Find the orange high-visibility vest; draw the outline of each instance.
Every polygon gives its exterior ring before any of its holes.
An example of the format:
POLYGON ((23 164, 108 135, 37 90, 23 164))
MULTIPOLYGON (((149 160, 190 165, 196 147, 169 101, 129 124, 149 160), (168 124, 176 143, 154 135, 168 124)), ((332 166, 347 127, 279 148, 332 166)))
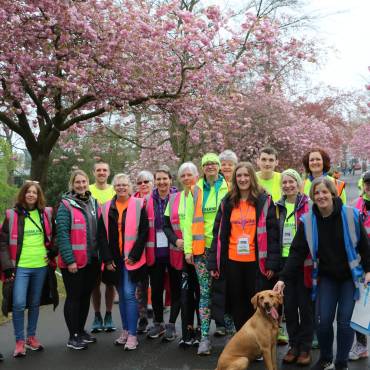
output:
POLYGON ((194 209, 194 213, 192 223, 192 243, 193 255, 202 255, 205 250, 205 234, 204 217, 202 207, 202 189, 196 184, 192 189, 194 209))

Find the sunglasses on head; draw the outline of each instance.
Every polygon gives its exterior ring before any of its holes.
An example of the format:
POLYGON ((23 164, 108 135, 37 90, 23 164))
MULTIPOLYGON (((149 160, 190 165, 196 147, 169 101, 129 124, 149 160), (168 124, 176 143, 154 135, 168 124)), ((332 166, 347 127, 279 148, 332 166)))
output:
POLYGON ((147 184, 151 181, 147 180, 143 180, 145 181, 139 181, 138 180, 137 185, 147 184))
POLYGON ((25 180, 25 183, 32 183, 39 184, 39 181, 31 180, 25 180))

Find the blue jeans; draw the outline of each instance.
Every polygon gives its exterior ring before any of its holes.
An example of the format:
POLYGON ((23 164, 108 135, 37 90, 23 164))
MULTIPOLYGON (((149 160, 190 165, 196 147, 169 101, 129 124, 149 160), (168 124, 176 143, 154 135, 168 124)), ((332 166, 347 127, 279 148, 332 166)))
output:
POLYGON ((339 281, 329 277, 322 276, 319 281, 316 305, 315 319, 317 328, 317 335, 320 348, 320 359, 327 361, 333 361, 333 342, 334 338, 333 327, 333 321, 337 310, 337 344, 336 365, 346 367, 348 359, 348 355, 354 339, 354 331, 350 326, 350 322, 355 303, 354 298, 355 287, 353 281, 349 279, 343 281, 339 281))
POLYGON ((47 272, 47 266, 39 268, 27 268, 17 267, 16 272, 13 290, 13 323, 16 340, 25 340, 24 331, 24 312, 27 305, 28 309, 28 319, 27 336, 35 336, 39 312, 40 300, 47 272))
POLYGON ((123 330, 127 330, 131 335, 136 336, 137 329, 138 313, 138 303, 135 295, 136 289, 136 283, 132 282, 129 276, 129 273, 125 266, 123 266, 121 271, 120 284, 116 287, 119 295, 119 308, 121 317, 122 325, 123 330))

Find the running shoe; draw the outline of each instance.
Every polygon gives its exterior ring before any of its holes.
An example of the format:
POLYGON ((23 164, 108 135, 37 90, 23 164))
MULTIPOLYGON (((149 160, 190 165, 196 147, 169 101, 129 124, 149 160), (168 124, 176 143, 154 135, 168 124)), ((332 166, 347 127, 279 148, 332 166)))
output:
POLYGON ((99 314, 95 314, 94 320, 91 329, 91 333, 98 333, 103 331, 104 330, 103 321, 102 316, 101 318, 100 312, 99 314))
POLYGON ((151 328, 150 328, 148 333, 147 336, 148 338, 155 339, 161 336, 165 333, 166 329, 164 323, 161 323, 155 322, 151 328))
POLYGON ((112 314, 107 312, 105 315, 104 320, 103 327, 105 332, 112 332, 116 330, 116 326, 115 328, 112 317, 112 314))
POLYGON ((211 354, 211 344, 209 339, 207 338, 202 338, 199 344, 197 354, 201 356, 206 356, 211 354))
POLYGON ((367 358, 368 356, 368 351, 367 346, 365 346, 362 344, 356 341, 356 342, 349 353, 349 360, 354 361, 356 361, 363 358, 367 358))
POLYGON ((175 324, 173 323, 169 323, 165 325, 166 330, 165 331, 164 335, 163 340, 164 341, 170 342, 176 339, 176 331, 175 324))
POLYGON ((138 342, 137 337, 129 334, 127 340, 127 341, 124 347, 124 350, 130 351, 131 350, 135 350, 137 348, 138 344, 138 342))
POLYGON ((31 336, 26 339, 25 347, 28 349, 30 349, 34 351, 39 351, 43 350, 43 346, 41 344, 35 336, 31 336))
POLYGON ((13 357, 22 357, 26 356, 26 352, 25 341, 23 340, 17 340, 16 342, 16 346, 13 355, 13 357))

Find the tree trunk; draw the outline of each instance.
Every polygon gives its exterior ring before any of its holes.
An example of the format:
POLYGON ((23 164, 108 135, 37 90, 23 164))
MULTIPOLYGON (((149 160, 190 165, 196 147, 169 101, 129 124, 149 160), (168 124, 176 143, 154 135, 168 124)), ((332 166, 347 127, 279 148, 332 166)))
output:
POLYGON ((41 187, 42 187, 43 191, 45 191, 47 186, 47 171, 48 169, 50 156, 42 153, 38 153, 35 155, 30 154, 32 159, 31 162, 31 179, 39 182, 41 187))

